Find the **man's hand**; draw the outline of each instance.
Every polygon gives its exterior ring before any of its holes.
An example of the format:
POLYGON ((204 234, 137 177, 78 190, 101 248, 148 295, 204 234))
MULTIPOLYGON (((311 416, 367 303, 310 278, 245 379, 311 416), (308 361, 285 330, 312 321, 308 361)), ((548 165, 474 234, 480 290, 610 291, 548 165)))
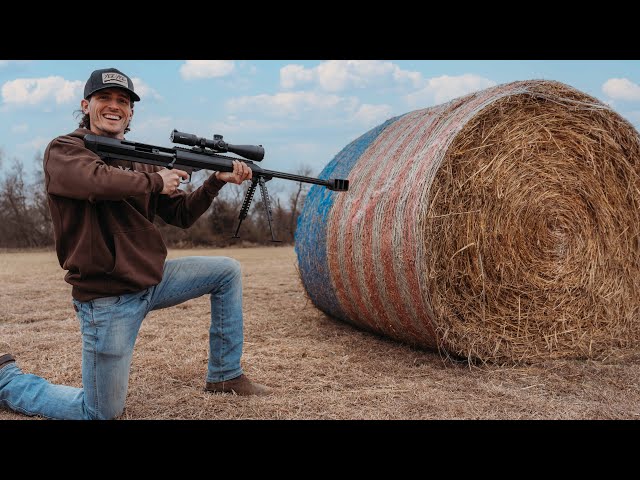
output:
POLYGON ((252 180, 252 171, 248 165, 244 162, 236 160, 233 160, 233 172, 216 172, 215 174, 217 179, 230 183, 240 184, 247 180, 252 180))
POLYGON ((163 179, 164 187, 161 193, 168 195, 174 193, 180 185, 181 179, 185 179, 189 178, 189 174, 183 170, 175 169, 169 169, 163 168, 157 172, 163 179))

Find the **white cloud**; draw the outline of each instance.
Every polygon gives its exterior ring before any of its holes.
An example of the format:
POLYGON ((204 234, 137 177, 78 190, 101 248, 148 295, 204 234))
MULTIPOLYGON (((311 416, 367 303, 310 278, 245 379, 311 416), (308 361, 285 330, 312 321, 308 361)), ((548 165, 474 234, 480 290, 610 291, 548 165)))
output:
POLYGON ((405 97, 410 106, 424 108, 437 104, 441 104, 458 97, 496 85, 495 81, 473 74, 464 74, 459 76, 451 76, 445 75, 428 79, 424 88, 410 94, 405 97))
POLYGON ((392 117, 392 106, 384 104, 378 105, 361 103, 355 96, 345 97, 333 94, 314 92, 297 91, 299 92, 282 92, 272 95, 265 94, 254 96, 237 97, 228 101, 226 107, 234 117, 252 118, 258 128, 268 127, 272 130, 282 128, 286 124, 290 128, 331 126, 352 124, 362 128, 374 126, 392 117))
POLYGON ((26 124, 16 124, 11 127, 11 133, 17 134, 26 133, 28 130, 28 125, 26 124))
POLYGON ((378 105, 364 104, 359 106, 359 107, 353 115, 352 120, 365 126, 369 126, 373 127, 382 123, 392 117, 392 106, 384 104, 378 105))
POLYGON ((287 117, 291 119, 295 119, 299 118, 301 113, 307 111, 312 111, 329 110, 335 108, 339 105, 353 103, 354 100, 341 97, 336 95, 315 93, 316 92, 283 92, 272 95, 263 94, 254 96, 246 96, 230 99, 226 104, 229 110, 233 112, 252 112, 257 111, 268 116, 281 117, 287 117))
POLYGON ((288 89, 292 89, 303 84, 311 83, 314 79, 314 69, 307 69, 303 66, 290 64, 280 69, 280 84, 282 88, 288 89))
POLYGON ((69 103, 75 101, 79 101, 84 83, 80 81, 70 81, 58 76, 49 76, 51 77, 28 79, 17 79, 6 82, 2 85, 1 92, 3 102, 7 104, 20 105, 37 105, 53 100, 57 104, 69 103))
POLYGON ((233 61, 225 60, 187 60, 180 68, 180 73, 183 79, 188 80, 207 78, 213 78, 224 77, 234 71, 235 66, 233 61))
POLYGON ((315 67, 311 68, 293 64, 283 67, 280 72, 280 83, 282 88, 293 89, 301 85, 315 82, 323 90, 330 92, 337 92, 352 88, 366 88, 364 87, 398 85, 419 88, 423 83, 422 75, 418 72, 403 70, 397 65, 391 62, 375 60, 334 60, 324 62, 315 67))
POLYGON ((160 94, 156 90, 152 88, 148 85, 141 79, 137 77, 133 77, 132 80, 134 86, 135 92, 141 97, 141 101, 149 99, 161 100, 162 98, 160 94))
POLYGON ((610 78, 602 86, 602 91, 608 96, 613 99, 619 100, 634 101, 640 100, 640 86, 626 78, 610 78))

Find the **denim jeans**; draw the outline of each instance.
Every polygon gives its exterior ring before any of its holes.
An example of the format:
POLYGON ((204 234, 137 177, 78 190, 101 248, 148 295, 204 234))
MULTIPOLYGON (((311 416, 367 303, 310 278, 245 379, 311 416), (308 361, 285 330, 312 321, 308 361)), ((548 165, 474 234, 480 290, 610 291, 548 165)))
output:
POLYGON ((242 374, 241 361, 243 342, 242 283, 240 264, 232 258, 222 257, 193 256, 165 261, 163 280, 157 285, 136 293, 101 298, 86 302, 73 301, 76 310, 82 336, 82 388, 52 384, 39 376, 23 373, 15 362, 0 368, 0 405, 28 415, 36 415, 52 419, 112 419, 123 412, 128 387, 129 373, 134 346, 142 322, 150 311, 170 307, 205 294, 210 294, 211 315, 208 368, 205 382, 216 382, 232 379, 242 374))

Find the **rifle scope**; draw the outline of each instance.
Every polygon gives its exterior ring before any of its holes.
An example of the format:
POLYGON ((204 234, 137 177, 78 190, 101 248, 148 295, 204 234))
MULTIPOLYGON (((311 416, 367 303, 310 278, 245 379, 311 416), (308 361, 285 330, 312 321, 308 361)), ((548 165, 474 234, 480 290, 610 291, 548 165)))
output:
POLYGON ((175 129, 171 132, 170 139, 172 142, 190 146, 194 146, 203 148, 208 148, 216 152, 231 152, 250 160, 261 161, 264 157, 264 148, 260 145, 235 145, 229 144, 223 141, 223 136, 214 133, 213 140, 187 133, 180 132, 175 129))

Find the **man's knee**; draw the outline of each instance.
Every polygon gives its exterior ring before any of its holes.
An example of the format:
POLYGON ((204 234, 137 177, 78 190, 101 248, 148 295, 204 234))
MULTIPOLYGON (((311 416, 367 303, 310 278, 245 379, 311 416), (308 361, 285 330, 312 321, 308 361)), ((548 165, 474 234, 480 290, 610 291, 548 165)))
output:
POLYGON ((228 257, 222 257, 222 266, 227 276, 232 279, 241 278, 241 266, 240 262, 235 259, 228 257))

